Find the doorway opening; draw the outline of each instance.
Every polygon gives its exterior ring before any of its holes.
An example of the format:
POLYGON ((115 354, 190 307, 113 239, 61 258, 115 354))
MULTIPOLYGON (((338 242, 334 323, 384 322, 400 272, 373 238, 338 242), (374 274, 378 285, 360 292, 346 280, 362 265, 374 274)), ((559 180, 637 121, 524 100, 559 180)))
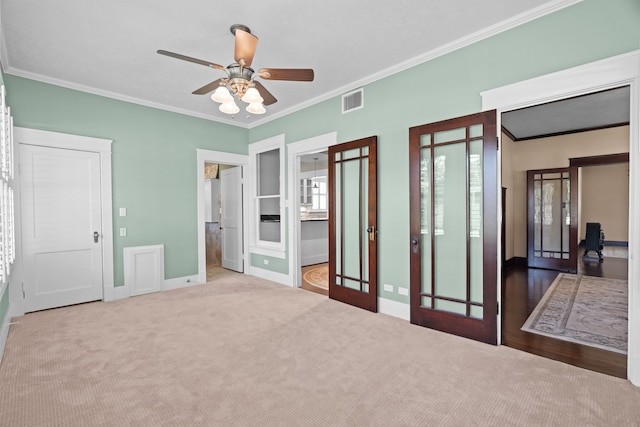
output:
POLYGON ((329 257, 328 238, 329 229, 328 222, 329 218, 328 203, 328 153, 325 151, 303 154, 298 157, 299 165, 299 171, 297 182, 299 182, 299 197, 295 198, 299 209, 300 223, 299 245, 301 257, 300 264, 301 288, 317 293, 328 296, 328 261, 329 257))
POLYGON ((197 200, 198 204, 197 219, 198 253, 198 282, 203 283, 211 282, 224 275, 245 273, 245 266, 248 266, 247 249, 247 219, 243 207, 247 206, 246 193, 243 189, 243 181, 249 156, 208 150, 197 149, 197 200))
MULTIPOLYGON (((504 211, 502 240, 506 261, 503 265, 502 296, 502 341, 505 345, 584 368, 623 378, 627 377, 627 352, 618 352, 522 330, 523 325, 547 298, 560 274, 559 270, 570 271, 580 276, 594 276, 605 279, 628 280, 628 259, 619 255, 623 250, 611 251, 602 259, 584 256, 586 223, 597 222, 610 231, 607 246, 623 248, 629 244, 629 213, 630 87, 625 86, 502 113, 502 179, 504 211), (576 180, 564 185, 558 168, 574 169, 577 174, 576 180), (572 266, 553 267, 570 261, 572 266), (552 259, 565 255, 567 260, 552 259)), ((598 322, 611 322, 606 317, 599 317, 598 322)), ((568 311, 567 323, 574 314, 568 311)))
MULTIPOLYGON (((329 147, 337 144, 337 134, 334 132, 291 143, 287 145, 288 183, 289 204, 288 209, 288 235, 290 284, 294 287, 303 287, 305 273, 318 267, 317 271, 310 274, 307 279, 312 280, 324 274, 323 264, 329 259, 323 254, 328 254, 328 243, 323 240, 328 238, 328 212, 323 214, 322 206, 328 207, 328 198, 324 198, 323 194, 320 190, 320 176, 326 176, 327 162, 327 151, 329 147), (304 221, 305 230, 303 235, 303 219, 314 221, 304 221), (312 188, 317 181, 318 189, 312 188), (316 202, 314 210, 314 195, 316 202)), ((325 294, 324 289, 308 288, 312 291, 319 290, 321 294, 325 294)), ((322 182, 328 182, 325 178, 322 182)))
POLYGON ((209 282, 224 275, 229 271, 243 273, 242 250, 241 242, 242 234, 242 227, 238 227, 238 221, 241 225, 242 207, 241 198, 242 190, 238 191, 238 185, 242 177, 240 166, 208 162, 205 162, 204 187, 206 256, 206 281, 209 282))

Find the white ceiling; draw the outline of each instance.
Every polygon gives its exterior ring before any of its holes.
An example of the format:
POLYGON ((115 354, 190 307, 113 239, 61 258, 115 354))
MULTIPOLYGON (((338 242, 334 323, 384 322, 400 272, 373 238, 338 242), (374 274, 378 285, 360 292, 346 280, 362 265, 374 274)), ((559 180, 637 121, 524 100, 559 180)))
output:
POLYGON ((338 95, 456 48, 574 3, 577 0, 394 0, 390 1, 374 0, 284 0, 228 2, 209 0, 0 0, 2 34, 1 59, 4 72, 89 92, 244 127, 252 127, 319 101, 338 95), (162 49, 224 65, 232 64, 234 40, 229 28, 236 23, 246 24, 260 40, 252 68, 314 68, 315 82, 261 81, 278 100, 263 116, 249 116, 244 111, 232 117, 217 111, 218 105, 207 96, 191 95, 192 91, 225 75, 222 71, 156 54, 156 50, 162 49))

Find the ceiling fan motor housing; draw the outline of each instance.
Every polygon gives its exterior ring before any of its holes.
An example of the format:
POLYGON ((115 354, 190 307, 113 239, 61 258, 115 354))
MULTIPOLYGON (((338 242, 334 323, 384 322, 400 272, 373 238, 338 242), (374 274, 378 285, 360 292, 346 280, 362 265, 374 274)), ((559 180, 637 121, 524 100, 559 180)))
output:
POLYGON ((254 70, 249 67, 241 67, 240 64, 235 63, 227 66, 227 72, 229 77, 229 81, 228 83, 231 89, 237 94, 238 98, 242 98, 249 86, 254 70))

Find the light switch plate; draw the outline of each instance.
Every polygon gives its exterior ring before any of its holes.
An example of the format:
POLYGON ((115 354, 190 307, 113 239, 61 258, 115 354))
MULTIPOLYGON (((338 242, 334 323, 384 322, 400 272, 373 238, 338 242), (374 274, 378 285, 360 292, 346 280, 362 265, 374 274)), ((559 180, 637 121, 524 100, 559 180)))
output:
POLYGON ((126 209, 125 207, 121 207, 120 209, 119 207, 119 216, 122 217, 126 217, 127 214, 126 209))

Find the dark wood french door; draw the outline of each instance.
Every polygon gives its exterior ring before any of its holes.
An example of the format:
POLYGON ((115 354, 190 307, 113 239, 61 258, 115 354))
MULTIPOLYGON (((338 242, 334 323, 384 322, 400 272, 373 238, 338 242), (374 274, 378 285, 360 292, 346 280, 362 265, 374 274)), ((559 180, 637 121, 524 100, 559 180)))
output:
POLYGON ((559 168, 527 171, 527 261, 529 267, 543 268, 564 271, 577 273, 578 217, 577 191, 578 185, 578 178, 577 167, 559 168))
POLYGON ((329 189, 329 297, 377 313, 377 137, 370 137, 329 147, 329 165, 328 169, 329 189))
POLYGON ((410 253, 410 319, 412 323, 493 344, 497 343, 497 241, 498 237, 497 202, 497 151, 496 110, 410 128, 410 241, 408 246, 410 253))

